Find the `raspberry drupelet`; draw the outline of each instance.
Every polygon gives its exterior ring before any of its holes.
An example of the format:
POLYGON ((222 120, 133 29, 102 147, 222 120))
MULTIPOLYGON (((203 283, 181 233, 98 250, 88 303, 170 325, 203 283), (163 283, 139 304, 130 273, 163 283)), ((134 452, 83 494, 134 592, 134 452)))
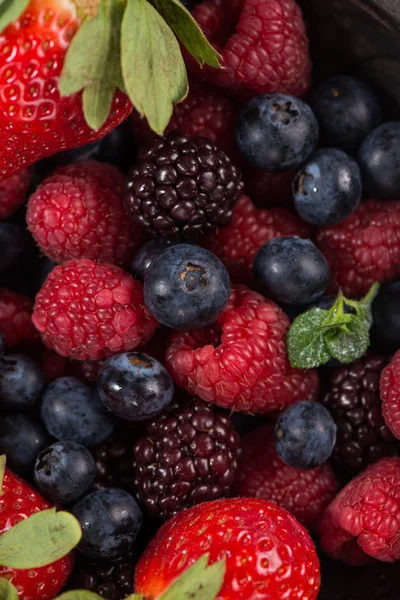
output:
POLYGON ((400 349, 394 356, 391 361, 382 372, 380 383, 380 391, 383 404, 382 408, 384 417, 386 424, 397 439, 400 439, 400 349))
POLYGON ((400 559, 400 531, 399 527, 400 513, 400 457, 383 458, 378 463, 371 465, 342 489, 326 510, 320 526, 321 536, 321 547, 326 553, 334 558, 355 566, 369 563, 373 558, 386 562, 392 562, 400 559))
POLYGON ((25 345, 32 345, 37 335, 31 319, 32 316, 33 304, 31 299, 6 288, 0 288, 0 331, 4 339, 5 345, 9 347, 22 343, 25 345))
POLYGON ((287 357, 285 341, 289 320, 282 310, 273 302, 244 286, 237 285, 232 287, 230 300, 226 308, 213 327, 190 332, 173 332, 170 336, 166 354, 166 365, 178 385, 208 402, 217 404, 227 409, 259 413, 274 413, 299 400, 314 399, 318 390, 318 376, 316 370, 299 370, 291 367, 287 357))
POLYGON ((356 212, 340 224, 329 227, 320 228, 316 238, 318 246, 329 262, 333 275, 330 291, 335 291, 340 287, 346 296, 357 298, 361 297, 368 292, 374 282, 383 282, 400 275, 400 201, 396 200, 391 201, 371 199, 361 203, 356 212))
POLYGON ((53 260, 60 263, 70 259, 84 258, 127 265, 132 257, 134 250, 141 242, 141 234, 140 229, 125 212, 123 206, 123 199, 126 183, 124 175, 113 165, 98 163, 94 161, 84 161, 58 169, 43 182, 30 197, 28 205, 27 218, 28 227, 42 251, 53 260))
POLYGON ((27 196, 28 190, 33 178, 33 168, 27 168, 14 174, 0 182, 0 220, 8 219, 25 201, 27 196))
POLYGON ((141 282, 134 280, 119 267, 112 265, 105 265, 82 259, 69 261, 53 269, 37 296, 32 319, 34 324, 39 331, 45 345, 62 355, 81 360, 89 359, 96 360, 106 357, 116 352, 130 350, 147 341, 158 327, 158 323, 143 304, 143 290, 141 282))
POLYGON ((319 522, 326 508, 335 496, 339 488, 334 472, 329 464, 310 470, 299 470, 284 463, 276 452, 274 437, 274 424, 268 423, 245 435, 242 441, 242 447, 243 455, 237 471, 234 490, 238 495, 245 497, 256 497, 271 501, 286 509, 311 531, 317 531, 319 522))
POLYGON ((310 226, 284 208, 257 209, 248 196, 242 194, 234 208, 232 220, 227 226, 208 236, 203 241, 204 246, 216 255, 225 265, 228 270, 233 281, 237 283, 251 284, 253 278, 252 267, 254 259, 260 247, 275 237, 292 236, 308 237, 312 230, 310 226))

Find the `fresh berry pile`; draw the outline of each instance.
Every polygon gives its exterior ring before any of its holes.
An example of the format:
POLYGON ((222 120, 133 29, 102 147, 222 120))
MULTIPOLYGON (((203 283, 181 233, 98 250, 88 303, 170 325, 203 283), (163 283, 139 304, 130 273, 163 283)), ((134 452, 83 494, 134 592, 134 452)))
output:
POLYGON ((364 81, 340 71, 325 79, 312 69, 306 23, 297 0, 147 0, 120 2, 107 0, 0 0, 0 423, 0 598, 15 600, 329 600, 399 599, 398 584, 389 564, 400 561, 400 118, 385 112, 385 97, 364 81))

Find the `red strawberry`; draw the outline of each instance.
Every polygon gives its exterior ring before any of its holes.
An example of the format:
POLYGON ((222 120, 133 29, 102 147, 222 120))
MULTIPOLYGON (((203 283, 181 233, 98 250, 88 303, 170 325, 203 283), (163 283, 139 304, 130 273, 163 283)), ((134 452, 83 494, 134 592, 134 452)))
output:
POLYGON ((45 157, 62 150, 83 145, 102 137, 109 132, 128 116, 132 108, 129 99, 119 91, 115 94, 112 108, 107 120, 98 131, 92 130, 85 121, 82 109, 81 93, 61 98, 58 88, 59 80, 67 49, 80 24, 74 2, 59 0, 31 0, 23 14, 0 34, 0 85, 1 89, 0 104, 0 180, 45 157))
MULTIPOLYGON (((74 557, 70 554, 50 565, 36 569, 18 570, 0 566, 0 577, 5 577, 16 587, 20 600, 52 600, 66 583, 72 571, 74 557)), ((51 505, 21 479, 6 468, 0 499, 0 533, 7 531, 15 525, 33 514, 51 507, 51 505)))
POLYGON ((136 591, 157 598, 185 570, 192 565, 204 554, 208 554, 210 564, 226 558, 226 569, 222 587, 216 597, 217 600, 280 600, 284 599, 313 600, 317 598, 320 582, 319 562, 312 542, 307 532, 289 512, 265 500, 240 498, 203 503, 181 513, 166 523, 158 532, 140 559, 135 574, 136 591))

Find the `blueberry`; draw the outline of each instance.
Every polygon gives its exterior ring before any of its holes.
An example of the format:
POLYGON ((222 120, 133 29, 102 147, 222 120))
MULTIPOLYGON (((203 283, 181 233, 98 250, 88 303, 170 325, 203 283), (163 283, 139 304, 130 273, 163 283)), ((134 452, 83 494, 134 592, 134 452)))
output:
POLYGON ((240 114, 236 129, 236 134, 239 150, 245 159, 254 166, 269 172, 287 171, 298 168, 303 164, 315 149, 318 141, 318 122, 310 107, 301 100, 284 94, 265 94, 253 98, 245 107, 240 114))
POLYGON ((138 505, 131 495, 122 490, 113 488, 94 492, 81 499, 73 508, 72 512, 79 521, 83 531, 83 536, 78 548, 86 556, 98 559, 116 559, 125 555, 133 545, 142 525, 142 514, 138 505))
POLYGON ((115 425, 115 417, 104 408, 95 390, 73 377, 62 377, 57 379, 48 386, 43 396, 41 411, 41 417, 48 431, 58 440, 63 441, 68 440, 87 446, 98 444, 106 440, 113 432, 115 425))
POLYGON ((36 458, 38 453, 53 441, 46 430, 40 420, 33 416, 21 413, 0 415, 0 454, 7 454, 7 466, 19 475, 28 476, 32 473, 36 458))
POLYGON ((314 302, 323 295, 329 283, 330 275, 330 268, 324 256, 310 240, 306 240, 296 237, 281 237, 272 240, 261 247, 256 256, 253 266, 254 278, 263 294, 274 299, 279 303, 291 305, 306 305, 314 302))
POLYGON ((321 137, 325 145, 329 145, 349 151, 355 151, 368 133, 382 122, 382 111, 379 100, 373 90, 366 83, 348 75, 338 75, 324 80, 312 91, 310 103, 319 122, 321 137))
POLYGON ((373 326, 371 331, 371 335, 374 345, 387 354, 395 353, 400 347, 400 280, 382 286, 372 306, 373 320, 373 326))
POLYGON ((0 222, 0 273, 11 269, 20 268, 29 253, 31 246, 33 246, 32 239, 28 232, 23 229, 20 225, 16 223, 3 221, 4 222, 0 222))
POLYGON ((298 172, 293 181, 293 191, 295 208, 297 212, 305 221, 318 226, 327 226, 339 223, 353 213, 361 200, 362 192, 361 172, 355 160, 343 151, 334 149, 323 149, 313 155, 298 172))
POLYGON ((100 397, 106 408, 122 419, 133 421, 138 421, 150 418, 162 411, 172 400, 174 395, 174 384, 168 372, 162 364, 156 360, 143 353, 128 352, 114 356, 107 360, 101 370, 97 382, 97 389, 100 397))
POLYGON ((157 238, 148 242, 141 247, 135 255, 131 264, 131 272, 134 277, 141 280, 144 280, 145 274, 154 258, 156 256, 162 251, 170 245, 170 241, 161 238, 157 238))
POLYGON ((28 356, 20 354, 9 355, 0 360, 0 411, 23 411, 31 408, 40 397, 45 385, 44 373, 37 364, 37 363, 28 356))
POLYGON ((85 494, 90 487, 96 475, 96 467, 94 459, 90 452, 83 446, 74 442, 66 441, 55 443, 40 452, 37 457, 34 469, 34 479, 35 483, 44 496, 55 504, 67 504, 75 502, 85 494))
POLYGON ((208 326, 214 323, 225 307, 230 297, 230 284, 229 275, 222 262, 209 251, 194 245, 184 244, 179 244, 167 248, 155 257, 145 275, 144 288, 144 295, 145 303, 158 321, 165 325, 174 329, 190 330, 208 326))
POLYGON ((358 160, 362 175, 364 188, 368 195, 380 198, 397 199, 400 194, 400 121, 391 121, 383 124, 371 132, 361 145, 358 152, 358 160))
POLYGON ((280 416, 275 427, 275 438, 277 451, 281 459, 287 464, 298 469, 306 470, 315 468, 325 463, 332 453, 336 440, 336 425, 329 411, 322 405, 317 402, 301 401, 287 408, 280 416))
POLYGON ((0 333, 0 358, 4 357, 6 349, 4 338, 1 332, 0 333))

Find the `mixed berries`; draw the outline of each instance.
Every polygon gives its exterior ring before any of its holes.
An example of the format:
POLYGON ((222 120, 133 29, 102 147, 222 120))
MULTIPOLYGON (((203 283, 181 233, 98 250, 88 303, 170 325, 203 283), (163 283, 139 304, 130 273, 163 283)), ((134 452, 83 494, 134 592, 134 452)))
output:
MULTIPOLYGON (((303 12, 294 0, 211 0, 184 2, 194 18, 177 2, 143 2, 116 4, 103 1, 10 0, 0 12, 0 136, 4 133, 0 161, 0 597, 26 600, 89 599, 192 600, 336 600, 322 571, 335 560, 345 564, 344 578, 356 577, 349 567, 400 561, 400 123, 384 112, 384 100, 369 84, 347 73, 313 81, 303 12), (149 28, 150 71, 133 85, 126 45, 127 17, 159 24, 149 28), (27 531, 20 557, 15 558, 14 544, 20 543, 23 522, 27 531), (99 45, 90 56, 87 36, 91 30, 99 45), (74 64, 87 48, 86 69, 74 64), (156 56, 150 36, 161 36, 156 56), (51 553, 44 538, 51 532, 51 553)), ((139 52, 134 67, 139 73, 143 56, 139 52)))

